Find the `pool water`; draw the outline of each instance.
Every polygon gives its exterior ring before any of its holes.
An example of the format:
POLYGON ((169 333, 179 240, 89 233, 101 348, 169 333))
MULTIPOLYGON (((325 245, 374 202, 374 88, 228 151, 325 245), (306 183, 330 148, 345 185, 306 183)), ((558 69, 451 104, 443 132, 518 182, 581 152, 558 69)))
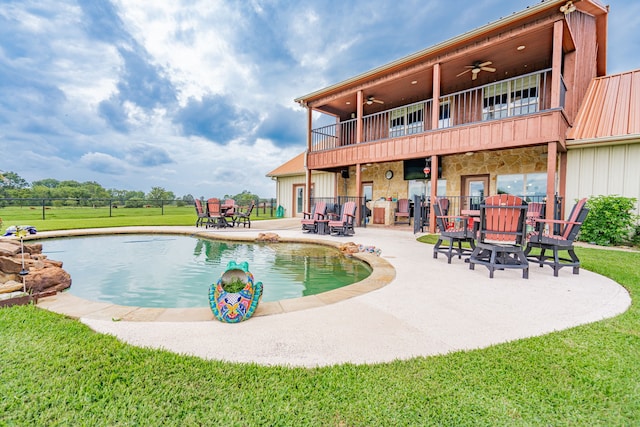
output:
POLYGON ((256 282, 261 281, 264 286, 262 301, 266 302, 317 294, 360 281, 370 275, 372 269, 362 261, 342 255, 337 249, 320 245, 297 243, 247 243, 205 239, 176 235, 127 235, 112 235, 61 238, 42 240, 43 251, 49 258, 63 262, 63 268, 71 275, 72 284, 68 292, 84 299, 129 306, 175 308, 200 307, 209 306, 208 295, 210 284, 217 282, 229 261, 247 262, 256 282))

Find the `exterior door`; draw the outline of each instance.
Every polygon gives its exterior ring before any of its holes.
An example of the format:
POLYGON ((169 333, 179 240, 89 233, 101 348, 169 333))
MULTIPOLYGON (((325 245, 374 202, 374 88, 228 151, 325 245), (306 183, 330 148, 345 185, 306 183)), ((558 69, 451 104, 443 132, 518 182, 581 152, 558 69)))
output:
POLYGON ((371 216, 371 211, 372 207, 371 203, 373 198, 373 182, 362 182, 361 193, 364 199, 365 209, 364 221, 369 222, 369 218, 367 218, 371 216))
POLYGON ((298 217, 302 217, 305 210, 304 201, 305 203, 305 184, 293 184, 293 205, 292 210, 293 216, 298 217))
POLYGON ((489 175, 469 175, 462 177, 462 196, 461 210, 466 209, 479 210, 483 199, 488 196, 489 188, 489 175))

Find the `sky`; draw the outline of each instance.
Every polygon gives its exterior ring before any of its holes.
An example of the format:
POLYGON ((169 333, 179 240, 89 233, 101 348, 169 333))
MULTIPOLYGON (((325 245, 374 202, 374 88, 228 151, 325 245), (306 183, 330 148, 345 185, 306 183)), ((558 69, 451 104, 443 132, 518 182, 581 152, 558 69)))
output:
MULTIPOLYGON (((292 100, 431 46, 538 3, 530 0, 394 0, 328 0, 324 1, 228 0, 0 0, 0 171, 13 171, 29 182, 47 178, 97 182, 107 189, 148 191, 159 186, 179 196, 216 197, 248 191, 263 197, 275 197, 275 183, 264 175, 306 149, 306 112, 292 100)), ((640 68, 640 3, 636 0, 609 0, 608 74, 640 68)))

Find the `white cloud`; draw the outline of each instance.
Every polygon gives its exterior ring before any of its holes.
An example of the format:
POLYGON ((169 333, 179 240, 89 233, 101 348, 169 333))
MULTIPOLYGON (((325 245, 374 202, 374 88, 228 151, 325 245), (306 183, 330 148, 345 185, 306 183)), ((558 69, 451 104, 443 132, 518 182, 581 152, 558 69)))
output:
MULTIPOLYGON (((15 171, 28 181, 48 178, 98 182, 107 188, 149 191, 154 186, 162 186, 178 195, 217 196, 248 190, 265 197, 275 195, 275 185, 263 175, 304 150, 305 114, 293 103, 293 99, 381 65, 535 4, 538 0, 480 0, 476 2, 449 2, 409 0, 394 2, 371 0, 312 2, 252 0, 248 2, 197 0, 139 2, 128 0, 81 2, 77 0, 27 0, 2 4, 0 18, 0 152, 12 154, 3 169, 15 171)), ((640 7, 634 3, 610 0, 608 71, 618 72, 640 67, 635 50, 640 43, 640 7)))

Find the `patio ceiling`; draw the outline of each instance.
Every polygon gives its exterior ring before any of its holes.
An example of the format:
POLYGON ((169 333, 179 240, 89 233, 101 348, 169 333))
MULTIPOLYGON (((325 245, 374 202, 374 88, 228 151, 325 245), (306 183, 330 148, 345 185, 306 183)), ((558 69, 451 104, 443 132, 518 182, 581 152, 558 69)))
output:
POLYGON ((553 22, 546 23, 533 30, 521 31, 514 37, 506 37, 498 41, 479 43, 432 57, 426 57, 416 64, 407 63, 404 70, 400 68, 391 70, 387 73, 375 76, 367 80, 362 80, 343 88, 340 92, 321 97, 308 103, 316 110, 338 116, 344 121, 357 111, 357 90, 363 90, 364 100, 371 96, 385 103, 364 104, 363 110, 366 115, 432 98, 433 92, 433 67, 438 61, 441 65, 441 95, 452 93, 544 69, 550 67, 551 63, 553 40, 553 22), (470 71, 458 77, 458 74, 466 70, 465 66, 484 61, 491 61, 495 72, 480 71, 476 80, 472 80, 470 71), (519 46, 525 47, 518 51, 519 46))

